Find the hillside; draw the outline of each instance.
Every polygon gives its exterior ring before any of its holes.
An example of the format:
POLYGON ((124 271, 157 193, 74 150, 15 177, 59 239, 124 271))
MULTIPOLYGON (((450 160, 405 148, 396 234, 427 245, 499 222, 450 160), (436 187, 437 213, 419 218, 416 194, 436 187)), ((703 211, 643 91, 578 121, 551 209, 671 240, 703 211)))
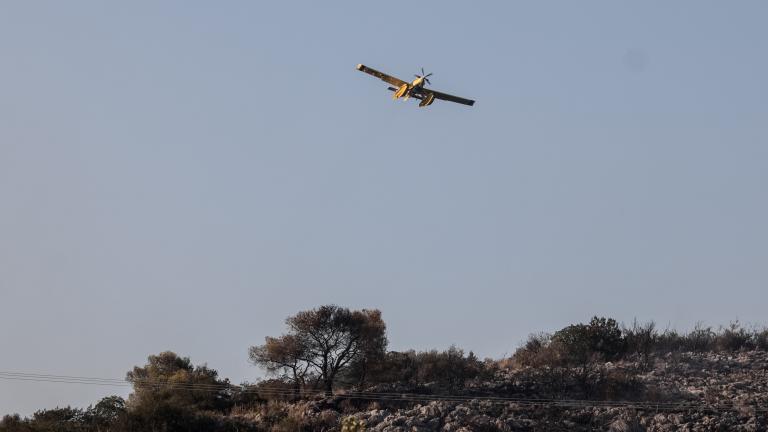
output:
MULTIPOLYGON (((479 398, 460 402, 432 401, 405 408, 375 409, 353 413, 354 417, 363 421, 369 430, 393 432, 398 431, 496 431, 552 430, 673 431, 738 430, 749 431, 766 430, 766 416, 768 409, 768 353, 752 351, 733 354, 703 353, 683 353, 669 354, 658 360, 650 371, 640 373, 637 362, 625 361, 596 365, 592 380, 597 383, 612 374, 619 374, 633 383, 633 401, 623 398, 595 400, 558 400, 559 395, 545 389, 545 382, 551 378, 548 370, 501 370, 495 379, 478 383, 472 390, 501 397, 520 398, 519 402, 479 398)), ((310 410, 322 418, 324 414, 316 405, 310 405, 310 410)))
MULTIPOLYGON (((768 331, 761 329, 746 330, 737 323, 716 329, 700 326, 682 334, 672 330, 657 331, 654 323, 620 325, 613 319, 596 317, 587 323, 570 325, 551 334, 532 334, 510 358, 482 360, 454 346, 444 351, 387 351, 386 327, 378 310, 355 311, 331 305, 297 313, 287 319, 288 332, 250 348, 250 361, 266 370, 272 378, 235 386, 207 365, 193 365, 190 359, 169 351, 149 356, 147 364, 134 367, 125 377, 134 390, 127 400, 112 395, 87 408, 59 408, 37 411, 30 419, 8 414, 0 422, 0 432, 75 431, 241 431, 267 432, 330 431, 433 432, 574 430, 645 431, 768 431, 768 331)), ((116 385, 102 379, 69 377, 70 383, 116 385)))

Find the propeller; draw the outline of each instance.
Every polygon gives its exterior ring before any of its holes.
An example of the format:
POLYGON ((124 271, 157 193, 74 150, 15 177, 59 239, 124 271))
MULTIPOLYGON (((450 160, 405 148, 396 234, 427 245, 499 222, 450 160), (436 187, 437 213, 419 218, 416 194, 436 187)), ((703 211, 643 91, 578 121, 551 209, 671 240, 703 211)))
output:
POLYGON ((428 77, 432 75, 432 73, 426 74, 425 76, 425 72, 423 66, 421 69, 421 75, 415 74, 415 77, 419 78, 423 77, 426 83, 431 85, 431 83, 428 78, 428 77))

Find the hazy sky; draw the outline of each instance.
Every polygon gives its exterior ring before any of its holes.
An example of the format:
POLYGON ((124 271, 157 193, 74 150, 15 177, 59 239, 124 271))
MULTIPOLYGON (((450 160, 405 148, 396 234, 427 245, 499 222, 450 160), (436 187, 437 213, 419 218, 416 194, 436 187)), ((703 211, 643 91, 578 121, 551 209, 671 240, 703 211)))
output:
MULTIPOLYGON (((392 349, 461 347, 492 358, 509 353, 532 331, 554 330, 597 314, 628 322, 635 317, 685 329, 700 320, 713 325, 740 321, 767 325, 768 288, 768 3, 698 1, 592 2, 196 2, 6 1, 0 8, 0 370, 119 378, 149 355, 168 349, 210 366, 235 382, 258 379, 262 372, 247 363, 247 348, 281 332, 286 315, 326 303, 382 309, 392 349), (385 84, 354 69, 359 62, 407 79, 424 66, 436 89, 478 100, 473 108, 441 102, 419 110, 415 101, 393 102, 385 84)), ((84 406, 116 391, 112 388, 0 381, 0 414, 68 404, 84 406)))

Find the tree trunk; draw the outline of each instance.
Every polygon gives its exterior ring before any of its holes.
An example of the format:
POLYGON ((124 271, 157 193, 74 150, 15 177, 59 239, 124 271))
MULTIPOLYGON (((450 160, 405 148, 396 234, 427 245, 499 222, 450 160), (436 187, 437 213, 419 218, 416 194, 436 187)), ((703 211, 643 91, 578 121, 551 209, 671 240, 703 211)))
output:
POLYGON ((295 400, 299 400, 300 398, 301 384, 299 380, 298 379, 294 379, 293 394, 293 399, 295 400))

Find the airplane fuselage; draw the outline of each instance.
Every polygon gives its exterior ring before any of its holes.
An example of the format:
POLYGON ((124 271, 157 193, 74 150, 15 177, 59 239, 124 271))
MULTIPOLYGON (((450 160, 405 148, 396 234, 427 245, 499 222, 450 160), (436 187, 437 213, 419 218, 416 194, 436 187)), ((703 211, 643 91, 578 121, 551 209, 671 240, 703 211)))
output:
POLYGON ((411 95, 411 91, 415 88, 419 87, 423 87, 424 83, 424 77, 418 77, 409 84, 404 84, 398 88, 393 95, 393 99, 398 99, 404 97, 406 101, 411 95))

